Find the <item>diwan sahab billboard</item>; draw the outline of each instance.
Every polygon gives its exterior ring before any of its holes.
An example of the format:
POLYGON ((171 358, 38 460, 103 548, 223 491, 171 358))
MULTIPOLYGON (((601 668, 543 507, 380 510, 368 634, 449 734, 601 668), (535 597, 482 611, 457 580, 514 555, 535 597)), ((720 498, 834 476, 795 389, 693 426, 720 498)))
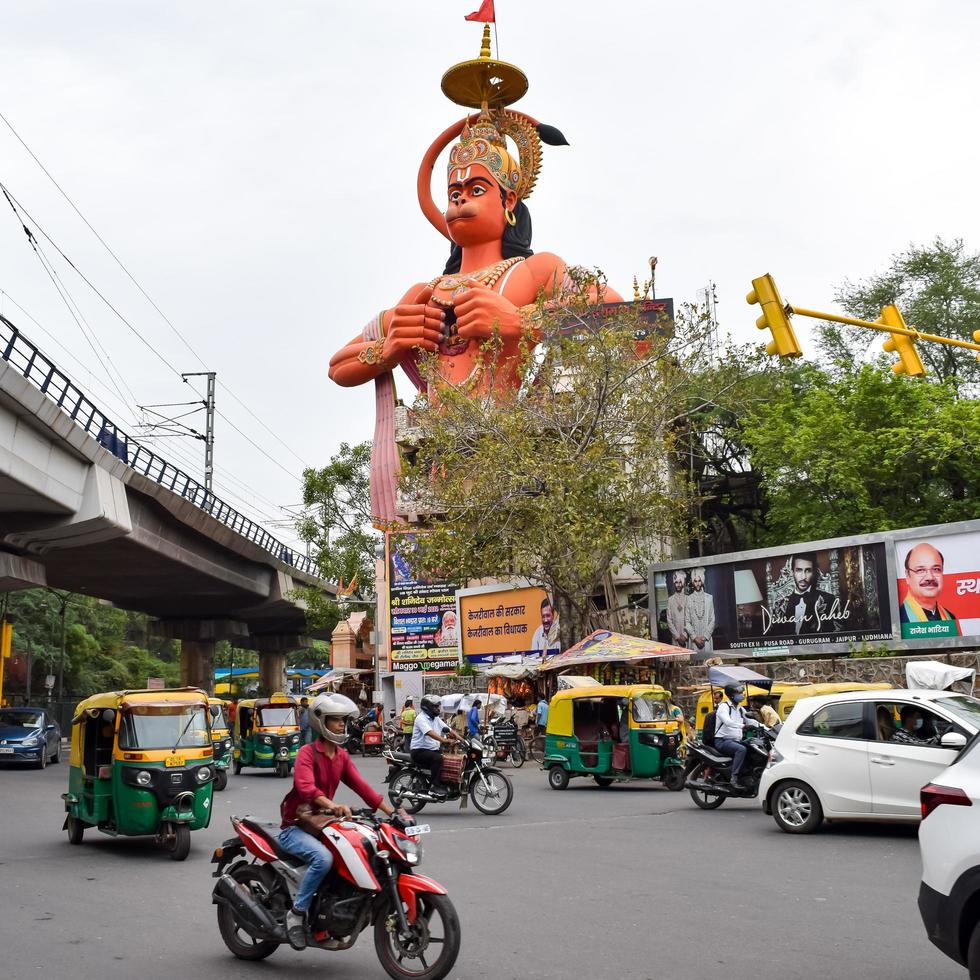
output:
POLYGON ((782 648, 892 640, 892 629, 885 543, 875 542, 864 544, 841 544, 830 547, 812 546, 756 556, 744 552, 740 559, 674 567, 653 566, 652 572, 658 640, 691 649, 698 661, 724 650, 782 648))
POLYGON ((895 546, 899 616, 902 638, 908 640, 980 635, 980 530, 941 534, 929 533, 897 540, 895 546))

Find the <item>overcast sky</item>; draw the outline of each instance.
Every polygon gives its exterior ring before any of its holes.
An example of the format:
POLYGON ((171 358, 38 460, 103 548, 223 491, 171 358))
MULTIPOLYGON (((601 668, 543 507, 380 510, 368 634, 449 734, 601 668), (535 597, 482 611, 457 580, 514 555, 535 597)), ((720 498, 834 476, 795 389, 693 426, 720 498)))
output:
MULTIPOLYGON (((462 114, 438 89, 444 69, 479 52, 480 25, 463 21, 479 0, 157 3, 5 0, 0 110, 193 348, 193 354, 131 284, 9 131, 0 122, 0 179, 135 328, 135 335, 103 305, 45 243, 46 253, 120 375, 126 407, 45 273, 5 201, 0 216, 1 309, 130 429, 135 405, 187 400, 189 390, 137 335, 180 371, 218 371, 217 491, 268 522, 299 500, 302 464, 324 464, 342 443, 371 437, 374 388, 338 389, 325 376, 330 355, 407 288, 440 272, 448 249, 418 211, 414 186, 419 159, 435 135, 462 114)), ((752 278, 770 271, 790 302, 832 309, 834 285, 882 270, 891 254, 940 234, 980 248, 976 111, 980 6, 975 2, 702 2, 497 0, 500 56, 527 71, 531 90, 517 107, 565 131, 570 147, 546 148, 542 175, 531 200, 535 248, 602 269, 624 294, 658 254, 658 294, 691 301, 710 279, 718 284, 720 328, 741 340, 759 339, 745 296, 752 278)), ((158 447, 197 476, 203 454, 200 442, 166 439, 158 447)), ((814 349, 805 321, 798 326, 805 351, 814 349)))

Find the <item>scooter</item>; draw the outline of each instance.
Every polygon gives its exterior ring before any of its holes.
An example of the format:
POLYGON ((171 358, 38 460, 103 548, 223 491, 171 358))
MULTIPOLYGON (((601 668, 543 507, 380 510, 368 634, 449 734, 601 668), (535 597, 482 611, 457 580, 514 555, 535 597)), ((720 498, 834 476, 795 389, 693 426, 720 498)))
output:
POLYGON ((762 775, 768 764, 775 733, 765 726, 757 724, 750 735, 742 740, 748 749, 740 777, 742 786, 734 787, 731 781, 732 758, 694 739, 688 741, 684 788, 688 789, 695 804, 705 810, 717 809, 729 798, 753 798, 757 796, 762 775))
MULTIPOLYGON (((430 828, 411 825, 396 817, 379 821, 371 810, 355 810, 351 819, 331 821, 322 831, 322 840, 334 856, 334 865, 315 895, 306 919, 306 948, 333 951, 349 949, 365 929, 373 928, 375 948, 383 969, 394 979, 441 980, 449 974, 461 948, 458 916, 445 888, 432 879, 414 873, 424 853, 418 837, 430 828)), ((217 907, 218 928, 228 949, 241 960, 262 960, 288 941, 285 920, 307 867, 301 859, 284 850, 278 842, 279 825, 233 815, 231 819, 236 835, 216 848, 211 859, 217 866, 212 901, 217 907)))

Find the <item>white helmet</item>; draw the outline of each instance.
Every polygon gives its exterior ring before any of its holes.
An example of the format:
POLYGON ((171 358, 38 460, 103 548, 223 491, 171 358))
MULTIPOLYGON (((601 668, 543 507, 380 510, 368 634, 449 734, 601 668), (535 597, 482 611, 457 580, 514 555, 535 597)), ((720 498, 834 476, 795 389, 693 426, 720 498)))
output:
POLYGON ((346 731, 340 734, 333 733, 326 727, 326 719, 333 717, 340 717, 344 718, 358 715, 358 708, 351 699, 339 693, 318 694, 309 706, 309 719, 311 728, 320 736, 333 743, 339 745, 345 744, 348 739, 348 735, 346 731))

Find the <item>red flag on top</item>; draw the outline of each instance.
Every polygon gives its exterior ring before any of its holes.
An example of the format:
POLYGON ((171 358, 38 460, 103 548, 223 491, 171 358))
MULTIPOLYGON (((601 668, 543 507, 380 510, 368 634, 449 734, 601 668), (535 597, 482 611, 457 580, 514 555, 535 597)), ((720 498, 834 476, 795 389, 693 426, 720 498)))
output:
POLYGON ((483 0, 479 9, 465 16, 465 21, 473 21, 489 23, 495 22, 494 0, 483 0))

